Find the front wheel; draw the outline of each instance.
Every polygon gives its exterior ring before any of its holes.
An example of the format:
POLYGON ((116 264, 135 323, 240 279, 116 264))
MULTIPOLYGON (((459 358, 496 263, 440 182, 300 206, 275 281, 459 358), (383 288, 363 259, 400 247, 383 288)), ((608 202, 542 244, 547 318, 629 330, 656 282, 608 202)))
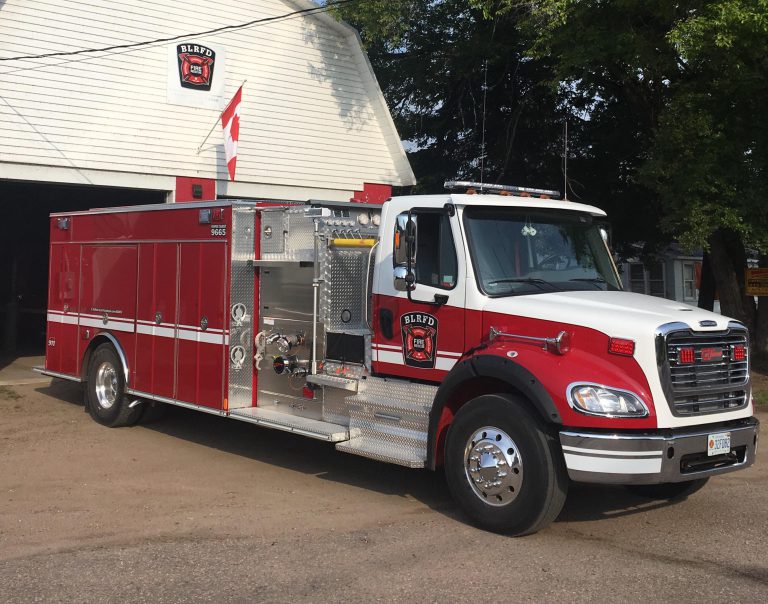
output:
POLYGON ((130 402, 125 395, 125 381, 122 365, 116 351, 111 344, 102 344, 96 348, 91 357, 88 366, 87 382, 85 392, 85 402, 90 415, 96 422, 109 427, 115 427, 131 425, 137 422, 141 414, 141 406, 129 407, 130 402))
POLYGON ((445 454, 445 470, 448 486, 454 498, 466 514, 479 526, 489 530, 516 535, 523 535, 533 533, 547 526, 557 517, 565 501, 568 484, 567 474, 557 441, 542 422, 531 412, 525 401, 515 396, 496 394, 477 397, 462 407, 451 425, 447 436, 445 454))

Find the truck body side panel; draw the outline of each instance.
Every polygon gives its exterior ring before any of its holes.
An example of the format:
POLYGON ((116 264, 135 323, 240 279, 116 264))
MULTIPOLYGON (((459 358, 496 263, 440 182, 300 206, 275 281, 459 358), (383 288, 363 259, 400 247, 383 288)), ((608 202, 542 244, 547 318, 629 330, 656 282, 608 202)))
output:
POLYGON ((179 275, 179 308, 178 313, 177 400, 219 409, 224 407, 225 298, 226 292, 228 256, 226 243, 222 241, 213 243, 182 243, 180 250, 179 275))
POLYGON ((46 369, 60 373, 74 375, 78 373, 78 330, 80 263, 80 245, 63 243, 51 245, 50 254, 47 323, 47 338, 46 369))
POLYGON ((169 398, 175 398, 175 373, 178 283, 178 243, 147 243, 139 245, 139 259, 137 299, 137 341, 136 354, 132 364, 135 369, 135 378, 132 386, 138 390, 169 398))
MULTIPOLYGON (((83 245, 82 252, 81 302, 80 308, 79 328, 81 340, 88 342, 101 331, 110 331, 118 340, 128 360, 134 356, 135 346, 136 290, 137 272, 137 246, 129 244, 83 245)), ((129 367, 129 383, 132 383, 135 373, 134 368, 129 367)))

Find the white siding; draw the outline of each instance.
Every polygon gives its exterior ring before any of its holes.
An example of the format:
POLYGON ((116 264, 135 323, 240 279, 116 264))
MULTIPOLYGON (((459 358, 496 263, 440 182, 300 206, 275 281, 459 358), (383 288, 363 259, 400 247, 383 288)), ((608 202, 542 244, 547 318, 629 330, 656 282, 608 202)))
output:
MULTIPOLYGON (((220 192, 244 195, 262 185, 341 191, 359 190, 364 182, 404 185, 413 183, 413 176, 372 71, 352 29, 324 15, 301 17, 210 36, 195 36, 169 44, 191 41, 220 45, 226 48, 226 96, 230 99, 242 81, 247 79, 243 94, 236 184, 220 186, 220 192)), ((201 152, 196 152, 220 111, 182 107, 166 103, 167 43, 151 47, 72 57, 0 62, 0 165, 0 178, 12 175, 14 166, 29 164, 77 169, 83 178, 91 171, 142 173, 159 177, 178 176, 227 179, 220 127, 216 128, 201 152)), ((111 0, 8 0, 0 5, 0 57, 94 48, 190 33, 287 13, 313 5, 305 0, 224 1, 178 0, 115 2, 111 0)))

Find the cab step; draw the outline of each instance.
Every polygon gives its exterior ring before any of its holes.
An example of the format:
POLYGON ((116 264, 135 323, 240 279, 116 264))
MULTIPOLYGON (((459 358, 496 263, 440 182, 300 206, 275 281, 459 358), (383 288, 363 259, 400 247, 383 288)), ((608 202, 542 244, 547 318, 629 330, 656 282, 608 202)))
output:
POLYGON ((381 378, 370 377, 361 381, 358 393, 345 399, 349 409, 349 429, 359 430, 359 436, 337 446, 339 450, 413 468, 425 467, 430 413, 437 387, 381 378))
POLYGON ((381 440, 364 437, 358 437, 336 444, 337 450, 365 457, 387 463, 395 464, 411 468, 424 468, 426 459, 419 454, 415 454, 411 449, 404 448, 396 443, 388 443, 381 440))
POLYGON ((356 429, 351 429, 345 426, 299 416, 266 408, 255 407, 240 409, 234 409, 229 412, 229 417, 254 424, 297 434, 329 442, 342 442, 360 435, 360 431, 356 429))

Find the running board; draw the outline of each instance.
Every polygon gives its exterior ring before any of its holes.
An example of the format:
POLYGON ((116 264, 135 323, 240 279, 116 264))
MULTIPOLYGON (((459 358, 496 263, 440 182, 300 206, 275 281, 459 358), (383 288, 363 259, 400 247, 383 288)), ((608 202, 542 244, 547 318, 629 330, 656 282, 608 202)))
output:
POLYGON ((36 366, 32 367, 32 371, 49 377, 56 378, 64 379, 76 382, 82 382, 82 379, 78 377, 49 370, 42 366, 36 366))
POLYGON ((248 408, 230 410, 228 417, 262 426, 294 433, 329 442, 342 442, 359 435, 359 430, 355 429, 351 430, 345 426, 312 419, 264 408, 252 407, 248 408))

